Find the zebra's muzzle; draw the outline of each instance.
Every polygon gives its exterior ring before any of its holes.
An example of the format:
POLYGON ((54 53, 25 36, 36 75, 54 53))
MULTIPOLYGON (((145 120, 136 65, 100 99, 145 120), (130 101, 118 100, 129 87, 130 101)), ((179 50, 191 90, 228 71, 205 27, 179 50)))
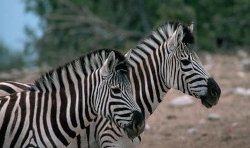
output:
POLYGON ((129 138, 132 139, 136 138, 138 136, 144 131, 145 127, 145 119, 143 115, 138 111, 133 111, 132 121, 133 122, 124 128, 124 129, 129 138))
POLYGON ((206 94, 202 96, 201 97, 201 101, 204 106, 208 108, 211 108, 212 106, 217 104, 220 97, 221 91, 220 87, 218 85, 214 80, 213 78, 209 78, 207 84, 208 89, 206 94))

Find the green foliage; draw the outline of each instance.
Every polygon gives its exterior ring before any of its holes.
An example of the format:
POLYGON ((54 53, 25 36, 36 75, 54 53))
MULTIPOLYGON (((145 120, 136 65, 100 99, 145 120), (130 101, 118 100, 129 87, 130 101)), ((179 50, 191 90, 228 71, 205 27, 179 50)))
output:
POLYGON ((27 49, 35 49, 39 56, 38 63, 46 62, 53 66, 58 64, 58 60, 61 63, 67 61, 72 58, 95 49, 108 47, 113 48, 125 50, 132 47, 152 29, 167 21, 174 20, 188 24, 191 22, 195 22, 196 47, 203 50, 212 51, 219 48, 223 50, 227 50, 236 46, 249 46, 250 42, 250 19, 249 15, 250 5, 250 0, 203 0, 199 1, 185 0, 128 0, 124 1, 110 0, 24 0, 27 11, 34 13, 41 18, 41 27, 44 33, 41 38, 37 38, 32 35, 31 31, 27 29, 28 34, 30 34, 30 39, 27 43, 27 49))
POLYGON ((3 41, 0 40, 0 72, 3 71, 4 71, 12 69, 20 69, 24 67, 25 63, 22 55, 21 54, 16 52, 14 53, 11 52, 11 49, 4 44, 3 41))
POLYGON ((187 4, 191 5, 196 15, 196 22, 197 20, 196 27, 197 39, 199 47, 206 50, 214 50, 219 47, 223 50, 227 50, 236 46, 250 46, 250 19, 249 15, 250 5, 250 1, 246 0, 209 0, 195 1, 187 0, 187 4))

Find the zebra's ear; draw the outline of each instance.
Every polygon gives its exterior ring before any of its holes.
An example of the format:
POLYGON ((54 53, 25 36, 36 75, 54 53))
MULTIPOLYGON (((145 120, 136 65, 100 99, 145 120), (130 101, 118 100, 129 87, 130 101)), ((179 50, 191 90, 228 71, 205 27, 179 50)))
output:
POLYGON ((183 32, 183 28, 181 24, 180 23, 177 27, 177 28, 170 38, 169 39, 167 45, 168 49, 171 51, 177 48, 178 44, 178 42, 181 42, 184 36, 183 32))
POLYGON ((117 63, 116 67, 117 66, 124 63, 129 61, 131 53, 131 49, 124 55, 125 59, 126 60, 121 61, 118 63, 117 63))
POLYGON ((131 49, 125 54, 125 58, 127 62, 129 60, 131 55, 132 49, 131 49))
POLYGON ((189 29, 191 33, 193 33, 194 23, 192 21, 188 27, 188 29, 189 29))
POLYGON ((104 77, 109 75, 113 73, 115 69, 116 63, 115 55, 113 51, 109 54, 109 55, 107 59, 105 61, 103 65, 100 70, 102 76, 104 76, 104 77))

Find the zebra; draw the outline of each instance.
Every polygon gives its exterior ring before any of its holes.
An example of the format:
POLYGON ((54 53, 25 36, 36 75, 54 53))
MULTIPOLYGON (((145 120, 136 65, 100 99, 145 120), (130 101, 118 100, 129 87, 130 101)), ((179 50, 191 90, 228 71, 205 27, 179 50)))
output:
MULTIPOLYGON (((196 53, 192 50, 190 46, 194 42, 193 29, 194 25, 192 22, 188 27, 177 22, 167 22, 155 30, 139 43, 136 47, 129 51, 130 57, 129 77, 133 88, 133 95, 140 107, 146 120, 151 115, 165 96, 168 91, 173 88, 200 99, 203 105, 209 108, 210 107, 217 104, 221 91, 218 85, 209 75, 204 69, 196 53)), ((81 147, 135 147, 142 139, 143 134, 132 140, 127 137, 124 131, 120 130, 116 125, 100 116, 98 116, 75 140, 76 146, 81 147)))
MULTIPOLYGON (((146 120, 150 116, 160 103, 170 89, 175 89, 201 100, 202 105, 209 108, 217 104, 221 93, 220 87, 213 78, 210 77, 208 73, 203 67, 197 55, 191 47, 194 42, 193 30, 194 24, 192 23, 188 26, 182 24, 178 22, 168 22, 159 27, 143 40, 134 48, 129 51, 130 57, 129 77, 131 82, 135 100, 141 109, 146 120)), ((125 132, 121 130, 114 124, 99 116, 90 124, 88 134, 82 134, 82 142, 85 139, 89 139, 87 147, 135 147, 142 139, 143 134, 132 140, 127 137, 125 132)), ((85 147, 84 142, 81 146, 85 147)))
POLYGON ((107 119, 126 132, 127 136, 132 139, 143 132, 145 125, 145 121, 140 109, 132 98, 132 90, 128 75, 128 63, 129 55, 125 58, 123 55, 116 51, 108 49, 104 49, 90 53, 43 75, 27 90, 6 96, 0 98, 0 147, 65 147, 70 145, 72 140, 84 129, 88 126, 91 121, 97 116, 101 116, 107 119))

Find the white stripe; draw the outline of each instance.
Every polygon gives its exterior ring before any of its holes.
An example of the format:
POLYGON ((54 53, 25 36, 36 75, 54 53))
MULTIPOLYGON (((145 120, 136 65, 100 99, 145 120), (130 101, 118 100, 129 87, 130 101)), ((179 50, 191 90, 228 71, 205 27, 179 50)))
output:
MULTIPOLYGON (((15 103, 13 107, 13 109, 10 115, 9 113, 8 116, 11 116, 9 122, 8 121, 8 126, 6 130, 6 134, 5 136, 7 139, 7 136, 10 141, 9 141, 10 143, 13 139, 11 138, 14 138, 15 133, 12 134, 14 135, 10 135, 11 128, 13 125, 14 123, 15 125, 14 129, 15 128, 18 128, 19 126, 20 125, 15 122, 15 114, 14 114, 16 110, 18 110, 20 99, 20 93, 19 93, 15 96, 17 97, 16 101, 12 101, 9 103, 13 103, 11 104, 15 103)), ((17 116, 17 118, 20 118, 20 116, 17 116)), ((11 97, 10 99, 12 99, 11 97)))
POLYGON ((42 143, 39 136, 37 126, 39 123, 36 119, 37 119, 37 115, 38 103, 38 99, 42 99, 43 98, 38 98, 38 92, 35 92, 35 98, 31 98, 29 99, 34 99, 35 100, 35 104, 33 105, 35 105, 34 110, 33 123, 33 127, 37 143, 39 146, 40 147, 45 147, 42 143))
MULTIPOLYGON (((59 84, 55 84, 56 90, 56 98, 52 98, 52 99, 56 99, 57 105, 56 103, 57 108, 56 113, 56 117, 58 128, 62 134, 66 139, 70 139, 69 135, 64 131, 61 124, 60 123, 60 118, 61 110, 60 112, 61 108, 61 101, 60 90, 60 86, 59 84)), ((63 71, 66 71, 64 70, 62 71, 62 75, 64 73, 63 71)), ((52 101, 51 104, 52 106, 52 101)))
MULTIPOLYGON (((54 132, 52 127, 53 127, 52 123, 51 122, 51 118, 52 102, 51 93, 50 91, 48 101, 48 105, 46 119, 47 124, 49 133, 50 135, 53 139, 54 143, 58 146, 61 146, 59 145, 63 146, 63 144, 57 137, 54 132)), ((55 99, 57 98, 52 98, 55 99)))
MULTIPOLYGON (((46 145, 46 147, 53 147, 47 136, 45 131, 43 117, 46 116, 46 120, 45 121, 48 127, 50 127, 49 121, 48 118, 50 118, 50 113, 49 115, 50 109, 49 107, 45 109, 44 106, 45 99, 49 99, 45 101, 48 101, 48 107, 49 105, 50 102, 49 102, 51 98, 50 99, 51 94, 50 96, 51 93, 48 93, 49 97, 50 98, 45 98, 45 93, 42 93, 41 98, 39 98, 37 99, 41 99, 41 108, 40 115, 38 115, 39 117, 40 130, 41 132, 42 138, 44 142, 46 145), (44 110, 48 111, 47 112, 47 115, 44 115, 44 110)), ((52 135, 52 130, 49 130, 49 134, 52 135)), ((54 136, 55 138, 53 139, 57 139, 56 136, 54 136)))
MULTIPOLYGON (((30 97, 30 92, 26 92, 25 95, 26 95, 25 98, 25 104, 26 112, 25 117, 22 117, 22 120, 24 120, 24 127, 23 127, 21 132, 21 136, 19 136, 17 142, 16 141, 16 146, 20 146, 22 142, 24 137, 23 137, 28 131, 29 126, 30 124, 29 125, 30 117, 30 101, 29 103, 30 97)), ((21 112, 23 111, 22 109, 21 112)))
MULTIPOLYGON (((10 102, 10 96, 8 96, 1 99, 8 99, 7 100, 4 104, 0 109, 0 118, 1 116, 0 121, 0 128, 1 130, 2 126, 6 113, 6 110, 10 102)), ((0 106, 1 104, 2 102, 3 104, 2 100, 0 100, 0 106)))
MULTIPOLYGON (((73 99, 77 99, 75 98, 71 98, 70 89, 70 87, 74 87, 74 84, 69 85, 69 82, 68 82, 66 70, 63 70, 62 73, 62 80, 64 85, 65 93, 67 101, 66 113, 66 117, 67 123, 69 127, 71 130, 74 129, 73 125, 72 125, 70 112, 71 100, 73 99)), ((71 66, 68 67, 70 72, 72 70, 72 66, 71 66)))
MULTIPOLYGON (((75 116, 78 127, 80 126, 79 115, 79 103, 78 105, 79 101, 79 92, 78 83, 82 83, 81 82, 77 82, 81 80, 77 80, 75 73, 73 71, 73 67, 69 67, 70 76, 72 80, 74 83, 74 88, 76 96, 75 100, 76 99, 75 109, 75 113, 74 117, 75 116)), ((71 87, 73 87, 72 85, 71 87)))

